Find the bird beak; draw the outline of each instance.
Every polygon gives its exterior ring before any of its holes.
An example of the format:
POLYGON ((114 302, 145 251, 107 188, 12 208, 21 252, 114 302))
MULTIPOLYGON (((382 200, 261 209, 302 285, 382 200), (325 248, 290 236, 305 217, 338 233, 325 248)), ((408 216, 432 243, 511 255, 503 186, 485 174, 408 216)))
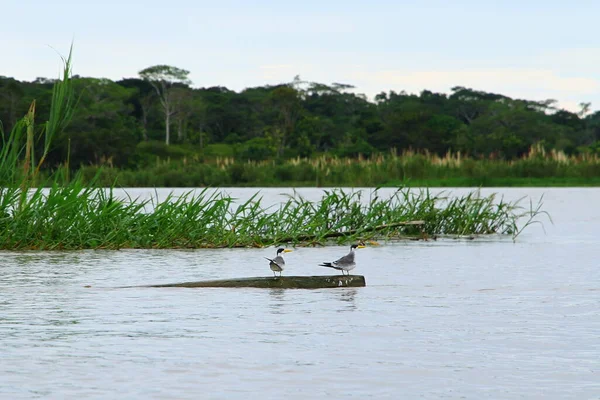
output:
POLYGON ((361 249, 367 247, 363 245, 358 245, 357 248, 361 249))
POLYGON ((285 249, 284 252, 284 253, 288 253, 293 251, 289 249, 285 249))

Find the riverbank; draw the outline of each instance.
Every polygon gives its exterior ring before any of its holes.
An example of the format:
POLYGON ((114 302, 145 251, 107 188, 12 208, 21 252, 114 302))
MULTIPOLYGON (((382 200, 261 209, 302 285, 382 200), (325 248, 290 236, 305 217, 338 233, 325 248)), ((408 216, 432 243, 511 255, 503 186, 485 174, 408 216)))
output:
POLYGON ((94 181, 103 186, 140 187, 301 187, 396 187, 400 186, 419 187, 537 187, 600 186, 600 159, 595 156, 567 156, 561 153, 547 153, 535 148, 524 158, 514 160, 474 159, 455 154, 449 154, 444 157, 408 152, 398 155, 394 153, 366 158, 340 158, 323 155, 319 158, 278 160, 258 162, 237 160, 229 158, 204 159, 199 157, 174 161, 160 161, 137 170, 122 170, 108 166, 85 166, 80 169, 85 182, 94 181))

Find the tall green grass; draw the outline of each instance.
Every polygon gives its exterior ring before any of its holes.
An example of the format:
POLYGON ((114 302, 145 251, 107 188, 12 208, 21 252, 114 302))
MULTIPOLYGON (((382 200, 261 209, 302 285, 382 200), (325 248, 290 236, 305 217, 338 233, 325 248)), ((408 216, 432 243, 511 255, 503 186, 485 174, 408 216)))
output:
POLYGON ((456 198, 433 194, 427 190, 398 189, 390 196, 382 197, 375 191, 367 195, 363 192, 345 192, 340 189, 325 191, 320 201, 311 202, 295 194, 278 206, 266 206, 258 194, 241 203, 221 192, 208 189, 158 201, 154 196, 148 200, 118 199, 112 189, 97 189, 83 186, 80 179, 63 186, 54 184, 45 195, 36 190, 18 211, 10 213, 3 219, 0 237, 0 249, 74 249, 256 247, 282 244, 310 245, 347 242, 361 240, 392 240, 406 237, 423 239, 443 235, 503 234, 516 236, 519 232, 518 220, 525 216, 535 216, 517 204, 498 201, 492 197, 481 197, 475 193, 456 198), (416 220, 415 224, 402 225, 402 223, 416 220))
POLYGON ((71 51, 68 58, 64 59, 64 66, 63 77, 54 85, 49 116, 48 120, 36 127, 35 119, 36 101, 32 102, 26 115, 16 123, 10 133, 6 136, 0 124, 0 135, 2 139, 2 146, 0 150, 0 215, 1 219, 0 227, 4 229, 4 234, 11 234, 9 222, 18 221, 28 214, 36 199, 42 197, 42 186, 54 183, 63 178, 61 173, 54 174, 52 180, 46 180, 40 184, 40 170, 51 148, 52 141, 69 123, 74 111, 74 96, 71 78, 71 51), (36 159, 36 148, 41 154, 36 159))
MULTIPOLYGON (((191 158, 172 162, 160 161, 141 170, 120 170, 113 168, 103 168, 99 180, 108 185, 116 179, 121 186, 128 187, 161 186, 168 187, 233 186, 297 186, 320 187, 343 186, 365 187, 384 186, 468 186, 472 187, 493 186, 600 186, 600 158, 596 156, 567 156, 559 152, 546 153, 533 147, 528 155, 516 160, 480 159, 464 157, 459 154, 448 154, 444 157, 428 154, 420 154, 411 152, 382 154, 367 158, 349 159, 323 156, 319 158, 255 162, 228 158, 208 160, 199 158, 191 158)), ((81 169, 85 177, 91 179, 98 173, 99 167, 86 166, 81 169)))
MULTIPOLYGON (((35 122, 35 102, 6 138, 2 131, 3 142, 0 155, 0 249, 43 249, 196 248, 253 246, 258 247, 284 243, 300 245, 322 244, 374 239, 426 238, 442 234, 457 235, 492 234, 518 235, 520 218, 529 217, 526 226, 542 213, 539 208, 526 211, 517 204, 498 201, 493 197, 480 197, 476 192, 464 197, 456 198, 433 194, 427 190, 400 188, 388 197, 382 198, 377 190, 368 194, 361 192, 346 192, 340 189, 325 191, 320 201, 311 202, 295 194, 278 206, 267 206, 258 193, 243 203, 220 192, 208 189, 158 201, 157 195, 145 200, 116 197, 113 180, 104 189, 98 172, 87 178, 82 171, 72 178, 68 177, 68 165, 44 177, 40 172, 54 138, 64 130, 74 113, 76 102, 71 83, 71 55, 64 60, 64 74, 54 87, 49 120, 37 126, 35 122)), ((231 164, 235 174, 243 178, 248 171, 231 164)), ((284 175, 291 172, 283 169, 276 173, 284 175)), ((307 176, 311 179, 315 178, 307 168, 307 176)), ((218 179, 220 173, 208 171, 218 179)), ((326 163, 316 168, 331 168, 326 163)))

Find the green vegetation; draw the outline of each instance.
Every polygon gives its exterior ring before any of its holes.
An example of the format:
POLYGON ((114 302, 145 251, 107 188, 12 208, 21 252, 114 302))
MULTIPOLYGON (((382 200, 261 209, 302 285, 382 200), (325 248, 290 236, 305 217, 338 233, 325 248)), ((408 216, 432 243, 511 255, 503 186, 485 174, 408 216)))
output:
MULTIPOLYGON (((242 204, 218 191, 207 189, 158 202, 155 198, 144 200, 116 198, 112 187, 100 188, 103 171, 86 180, 81 169, 74 177, 70 176, 69 159, 52 172, 40 173, 54 142, 77 117, 74 113, 74 82, 70 77, 70 56, 65 61, 64 79, 54 82, 48 116, 45 123, 36 126, 37 102, 32 102, 25 117, 16 122, 8 136, 1 132, 4 140, 0 153, 0 180, 4 183, 0 190, 0 249, 22 249, 179 248, 262 246, 281 244, 310 245, 373 239, 390 240, 405 237, 427 238, 438 235, 508 234, 516 238, 520 231, 518 222, 521 217, 528 217, 525 227, 541 214, 540 207, 525 210, 516 203, 506 203, 492 196, 480 197, 476 192, 460 198, 432 194, 427 190, 411 190, 402 186, 388 198, 381 198, 376 190, 367 197, 361 192, 348 192, 338 189, 326 191, 319 202, 311 202, 295 194, 279 206, 265 206, 258 193, 242 204)), ((316 168, 327 168, 339 162, 338 174, 355 167, 346 161, 316 161, 316 168)), ((233 163, 232 167, 242 176, 246 173, 244 165, 233 163)), ((370 160, 372 166, 385 165, 384 161, 370 160)))
POLYGON ((459 154, 448 154, 442 157, 436 155, 407 152, 397 156, 394 152, 352 159, 322 156, 318 158, 303 159, 299 158, 282 161, 251 161, 239 162, 229 157, 225 157, 203 162, 193 155, 171 162, 158 161, 142 170, 123 170, 107 167, 83 167, 82 171, 86 180, 95 178, 106 187, 116 182, 122 187, 193 187, 216 186, 286 186, 331 187, 337 186, 360 187, 390 186, 433 187, 526 186, 600 186, 600 157, 593 155, 568 156, 561 152, 545 152, 540 146, 532 148, 528 154, 519 159, 511 160, 476 159, 464 157, 459 154))
POLYGON ((55 184, 44 194, 39 188, 26 198, 19 198, 17 187, 2 193, 0 249, 196 248, 211 247, 259 247, 283 243, 302 245, 326 244, 332 241, 343 243, 359 240, 389 240, 407 237, 426 238, 442 234, 454 235, 505 234, 516 236, 519 232, 517 222, 523 216, 536 217, 536 210, 528 211, 515 204, 495 201, 494 196, 480 197, 475 193, 459 198, 448 198, 442 195, 433 195, 427 190, 410 191, 404 187, 388 198, 381 198, 375 191, 369 199, 363 199, 361 192, 326 191, 321 200, 315 203, 294 195, 278 207, 265 207, 258 194, 240 205, 234 199, 219 192, 206 189, 197 194, 191 193, 177 198, 170 197, 162 202, 121 200, 117 199, 112 190, 96 189, 82 186, 78 178, 63 186, 55 184))
MULTIPOLYGON (((118 184, 124 186, 286 186, 295 185, 318 186, 432 185, 455 186, 599 184, 600 112, 590 112, 590 104, 581 104, 580 113, 557 109, 555 100, 529 101, 457 86, 449 95, 425 90, 418 95, 391 92, 381 93, 371 102, 349 85, 306 82, 297 78, 287 84, 249 88, 238 93, 222 87, 192 88, 186 70, 166 65, 157 65, 140 70, 139 77, 117 81, 75 76, 70 83, 78 101, 78 108, 69 125, 57 131, 47 152, 42 173, 48 176, 59 168, 65 168, 64 160, 69 158, 68 170, 71 176, 83 168, 87 182, 104 166, 99 182, 110 186, 118 176, 118 184)), ((33 82, 23 82, 0 76, 0 118, 7 133, 12 131, 33 100, 37 100, 35 114, 38 119, 48 119, 52 111, 49 106, 55 81, 41 78, 33 82)), ((35 141, 36 153, 44 152, 42 141, 35 141)))

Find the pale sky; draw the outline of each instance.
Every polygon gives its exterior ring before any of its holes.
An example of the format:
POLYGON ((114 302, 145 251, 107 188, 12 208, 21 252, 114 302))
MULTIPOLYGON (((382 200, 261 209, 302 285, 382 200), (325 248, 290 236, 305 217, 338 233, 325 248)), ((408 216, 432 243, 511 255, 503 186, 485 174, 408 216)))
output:
POLYGON ((356 85, 356 92, 372 97, 378 93, 391 90, 418 93, 423 89, 448 93, 454 85, 533 100, 556 99, 562 107, 576 111, 580 102, 591 102, 593 111, 600 109, 600 1, 510 0, 403 1, 399 0, 305 0, 301 1, 241 0, 138 0, 71 1, 65 0, 6 0, 2 2, 2 22, 0 26, 0 75, 29 81, 38 77, 57 78, 62 64, 56 52, 65 55, 74 40, 74 74, 114 80, 137 76, 137 72, 151 65, 166 64, 189 70, 194 87, 224 86, 237 91, 249 87, 290 82, 296 74, 304 80, 329 84, 335 82, 356 85))

